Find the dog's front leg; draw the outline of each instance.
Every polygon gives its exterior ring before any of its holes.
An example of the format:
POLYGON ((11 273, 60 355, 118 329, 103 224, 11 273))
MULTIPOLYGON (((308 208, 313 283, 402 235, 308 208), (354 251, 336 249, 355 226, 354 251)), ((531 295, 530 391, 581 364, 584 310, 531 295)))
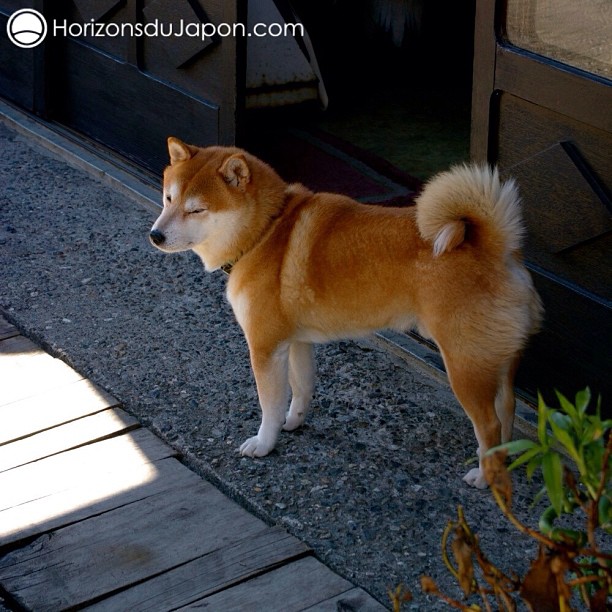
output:
POLYGON ((289 351, 289 381, 292 393, 292 399, 283 429, 291 432, 302 425, 309 410, 314 391, 315 379, 315 371, 314 352, 311 344, 298 342, 292 342, 289 351))
POLYGON ((285 420, 285 413, 288 401, 288 355, 289 347, 285 344, 271 352, 257 350, 251 347, 251 360, 262 411, 262 421, 257 435, 246 440, 240 448, 240 452, 243 456, 262 457, 271 452, 275 446, 276 442, 285 420))

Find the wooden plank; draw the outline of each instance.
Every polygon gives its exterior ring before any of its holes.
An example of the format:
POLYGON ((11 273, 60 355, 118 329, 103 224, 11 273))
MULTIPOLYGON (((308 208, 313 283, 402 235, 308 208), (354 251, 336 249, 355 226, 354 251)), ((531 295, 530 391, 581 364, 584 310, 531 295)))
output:
POLYGON ((25 438, 7 445, 0 446, 0 472, 15 468, 60 453, 102 440, 140 427, 139 422, 120 409, 110 409, 92 416, 82 418, 72 422, 25 438))
POLYGON ((50 390, 42 396, 31 397, 15 402, 0 407, 0 445, 4 444, 101 411, 119 405, 118 401, 99 387, 87 379, 83 379, 58 388, 50 390))
POLYGON ((262 531, 233 545, 222 548, 119 593, 88 608, 96 612, 114 612, 118 610, 128 610, 136 612, 154 609, 167 610, 186 605, 205 596, 228 588, 247 579, 307 553, 310 549, 279 526, 262 531))
POLYGON ((313 557, 307 557, 242 583, 236 586, 200 600, 179 609, 186 610, 207 607, 211 610, 258 610, 292 612, 298 612, 347 592, 353 588, 352 584, 339 576, 313 557))
MULTIPOLYGON (((190 472, 173 457, 154 462, 138 464, 131 462, 129 468, 104 474, 94 474, 93 478, 75 487, 57 492, 5 510, 0 515, 0 548, 9 544, 13 545, 19 542, 86 519, 151 496, 170 491, 185 482, 185 471, 190 472)), ((200 479, 193 474, 194 482, 200 479)))
POLYGON ((83 377, 59 359, 53 358, 28 339, 20 335, 0 342, 0 406, 45 392, 82 379, 83 377))
POLYGON ((0 341, 19 335, 17 328, 10 323, 0 314, 0 341))
POLYGON ((612 133, 612 112, 609 112, 612 99, 612 93, 609 86, 596 77, 586 77, 576 70, 559 65, 550 59, 515 48, 498 45, 496 51, 495 78, 495 88, 512 94, 522 99, 551 110, 564 116, 569 117, 607 133, 612 133))
MULTIPOLYGON (((166 137, 167 133, 178 133, 189 142, 204 141, 212 144, 219 143, 219 108, 217 104, 204 102, 211 99, 216 79, 214 69, 205 77, 207 94, 199 99, 184 94, 167 83, 183 77, 182 71, 171 68, 174 78, 168 80, 164 74, 157 74, 163 81, 143 73, 129 63, 112 59, 106 54, 67 39, 62 70, 66 85, 58 100, 62 123, 74 128, 116 150, 159 175, 167 163, 166 137), (139 106, 139 113, 134 114, 134 93, 137 89, 140 100, 156 100, 156 105, 144 104, 139 106), (185 112, 171 114, 171 109, 181 107, 185 112), (165 121, 159 121, 160 113, 166 113, 165 121)), ((202 87, 202 79, 194 79, 191 69, 187 80, 202 87)), ((159 47, 152 37, 147 57, 159 47)), ((217 60, 209 56, 206 63, 210 71, 210 62, 222 69, 217 60)), ((226 83, 230 73, 223 73, 221 83, 226 83)), ((214 45, 215 52, 224 46, 214 45)))
POLYGON ((200 480, 167 494, 155 495, 42 536, 27 546, 7 553, 0 561, 0 585, 25 608, 37 610, 55 610, 84 605, 108 594, 127 587, 263 531, 266 527, 264 523, 251 515, 208 483, 200 480))
POLYGON ((308 608, 303 612, 335 612, 339 611, 380 612, 384 612, 388 609, 381 604, 362 589, 355 588, 308 608))
POLYGON ((94 482, 104 474, 130 469, 131 466, 144 464, 175 455, 175 451, 162 442, 147 430, 140 429, 133 432, 53 456, 0 474, 0 511, 76 487, 84 482, 94 482))

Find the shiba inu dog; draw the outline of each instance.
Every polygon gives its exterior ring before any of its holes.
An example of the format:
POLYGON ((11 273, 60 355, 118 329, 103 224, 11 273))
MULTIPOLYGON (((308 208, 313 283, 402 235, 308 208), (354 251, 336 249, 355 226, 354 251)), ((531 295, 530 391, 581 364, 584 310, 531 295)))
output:
MULTIPOLYGON (((541 303, 520 256, 522 228, 519 196, 513 181, 501 182, 497 171, 482 165, 458 166, 433 178, 425 187, 412 208, 388 208, 362 204, 342 195, 312 192, 300 184, 286 184, 271 167, 243 150, 223 147, 199 148, 169 137, 170 164, 164 172, 163 192, 164 208, 149 234, 153 244, 166 253, 193 249, 209 272, 231 265, 226 295, 247 340, 262 411, 262 421, 257 434, 244 442, 239 451, 248 457, 265 457, 274 447, 281 430, 291 431, 303 424, 314 392, 315 372, 312 344, 342 338, 359 337, 384 328, 403 330, 416 327, 439 346, 453 391, 472 422, 481 456, 490 448, 511 438, 514 416, 513 380, 522 349, 541 321, 541 303)), ((482 488, 487 485, 480 465, 463 477, 469 484, 482 488)))

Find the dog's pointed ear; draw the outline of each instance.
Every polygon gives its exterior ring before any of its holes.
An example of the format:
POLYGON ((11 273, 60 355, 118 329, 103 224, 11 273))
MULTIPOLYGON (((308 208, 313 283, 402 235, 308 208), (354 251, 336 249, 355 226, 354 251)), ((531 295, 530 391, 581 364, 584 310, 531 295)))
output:
POLYGON ((177 138, 173 137, 169 137, 167 141, 171 165, 191 159, 196 154, 194 149, 177 138))
POLYGON ((234 154, 227 158, 223 163, 219 170, 219 172, 225 181, 228 184, 244 192, 251 179, 251 172, 245 157, 241 154, 234 154))

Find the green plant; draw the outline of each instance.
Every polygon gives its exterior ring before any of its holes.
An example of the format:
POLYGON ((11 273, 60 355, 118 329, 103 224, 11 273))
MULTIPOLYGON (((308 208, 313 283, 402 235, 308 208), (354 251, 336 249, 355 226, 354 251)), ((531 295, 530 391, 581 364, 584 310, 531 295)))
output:
POLYGON ((589 610, 605 610, 612 591, 612 554, 602 548, 600 541, 602 534, 612 534, 612 485, 610 479, 612 463, 612 420, 601 420, 599 400, 593 414, 588 411, 591 400, 589 388, 577 393, 574 404, 558 392, 559 409, 550 408, 539 396, 537 440, 517 440, 490 450, 484 459, 485 474, 495 500, 506 517, 519 530, 539 542, 539 552, 524 577, 504 573, 487 558, 459 508, 457 521, 450 521, 443 535, 442 546, 443 561, 458 581, 466 597, 475 594, 479 595, 482 604, 460 602, 441 593, 434 581, 427 577, 422 579, 422 588, 455 608, 467 611, 492 610, 491 601, 495 601, 496 609, 514 611, 520 598, 531 610, 564 612, 572 610, 572 593, 577 592, 589 610), (512 510, 512 485, 509 471, 524 465, 530 479, 537 469, 541 469, 544 485, 536 500, 546 495, 550 503, 540 517, 538 531, 521 522, 512 510), (560 524, 565 517, 583 518, 584 529, 560 524), (505 464, 508 454, 517 456, 507 469, 505 464), (571 467, 567 465, 564 455, 570 460, 571 467))
POLYGON ((530 478, 539 466, 542 472, 544 484, 541 494, 546 493, 551 505, 542 513, 539 526, 542 533, 559 542, 574 542, 583 547, 588 540, 591 546, 595 546, 595 529, 600 528, 607 533, 612 533, 612 486, 609 476, 611 458, 609 449, 606 445, 607 433, 612 426, 612 420, 602 421, 600 414, 601 403, 599 399, 594 415, 587 412, 591 399, 589 388, 577 393, 574 405, 561 394, 557 392, 561 410, 549 408, 540 395, 538 407, 538 441, 520 440, 505 444, 492 451, 504 449, 511 455, 520 453, 509 467, 510 471, 526 463, 527 474, 530 478), (555 521, 565 514, 571 514, 580 507, 588 517, 586 532, 565 529, 555 526, 555 521), (558 447, 562 447, 573 464, 577 475, 563 463, 558 447))

